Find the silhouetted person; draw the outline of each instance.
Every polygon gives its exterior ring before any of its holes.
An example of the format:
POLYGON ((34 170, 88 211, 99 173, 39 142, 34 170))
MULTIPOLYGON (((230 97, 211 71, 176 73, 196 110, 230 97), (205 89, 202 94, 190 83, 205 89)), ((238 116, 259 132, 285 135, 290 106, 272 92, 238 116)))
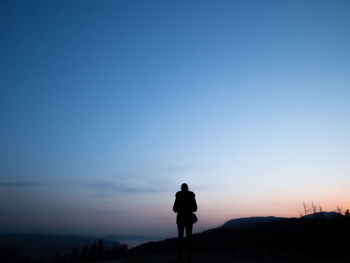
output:
POLYGON ((182 262, 182 257, 184 231, 186 228, 186 241, 188 261, 189 263, 191 260, 191 239, 193 223, 193 212, 197 212, 197 204, 195 198, 195 194, 188 190, 188 185, 184 182, 181 186, 181 191, 176 193, 176 197, 173 208, 173 211, 177 213, 177 217, 176 221, 178 230, 178 253, 179 261, 182 262))
POLYGON ((350 218, 350 213, 348 208, 345 213, 345 216, 348 218, 350 218))

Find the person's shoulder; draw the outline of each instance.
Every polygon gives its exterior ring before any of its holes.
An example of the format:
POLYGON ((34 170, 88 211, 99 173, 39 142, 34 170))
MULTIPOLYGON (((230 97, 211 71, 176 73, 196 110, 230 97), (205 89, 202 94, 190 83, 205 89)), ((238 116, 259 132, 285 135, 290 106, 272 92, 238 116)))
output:
POLYGON ((178 191, 176 194, 176 198, 183 196, 185 198, 191 197, 195 197, 195 194, 191 191, 184 192, 182 191, 178 191))

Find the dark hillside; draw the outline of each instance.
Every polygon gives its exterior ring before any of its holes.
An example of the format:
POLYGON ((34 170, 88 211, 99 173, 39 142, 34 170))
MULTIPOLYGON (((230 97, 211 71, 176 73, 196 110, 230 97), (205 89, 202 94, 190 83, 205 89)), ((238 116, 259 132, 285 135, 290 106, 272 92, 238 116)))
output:
MULTIPOLYGON (((198 254, 217 255, 228 255, 232 258, 285 258, 334 259, 345 259, 349 257, 348 254, 349 242, 343 237, 350 237, 350 221, 343 216, 330 216, 317 215, 313 217, 299 218, 256 218, 236 220, 230 220, 221 227, 193 235, 193 251, 194 255, 198 254)), ((163 241, 147 243, 130 250, 130 256, 134 257, 152 254, 172 253, 176 252, 176 239, 169 239, 163 241)))

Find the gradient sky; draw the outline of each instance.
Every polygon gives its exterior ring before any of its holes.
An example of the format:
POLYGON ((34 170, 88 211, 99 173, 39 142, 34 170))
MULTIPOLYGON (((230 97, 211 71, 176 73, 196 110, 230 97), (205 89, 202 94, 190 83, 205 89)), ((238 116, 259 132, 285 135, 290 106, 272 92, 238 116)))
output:
POLYGON ((0 1, 0 8, 0 150, 0 232, 13 232, 88 234, 132 234, 158 236, 175 235, 175 215, 172 210, 175 193, 184 181, 196 194, 199 209, 195 232, 219 225, 232 218, 258 215, 297 216, 303 201, 313 201, 329 210, 350 205, 350 1, 87 1, 0 1))

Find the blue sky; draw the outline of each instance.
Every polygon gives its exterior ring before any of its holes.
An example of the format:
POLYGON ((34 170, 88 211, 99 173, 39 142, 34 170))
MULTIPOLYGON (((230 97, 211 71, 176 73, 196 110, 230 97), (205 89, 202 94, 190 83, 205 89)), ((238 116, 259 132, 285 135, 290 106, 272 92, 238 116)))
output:
POLYGON ((175 234, 175 216, 171 210, 175 193, 183 181, 197 194, 199 220, 195 231, 213 227, 235 217, 262 215, 296 216, 303 201, 314 201, 326 208, 350 207, 349 187, 350 127, 350 51, 350 5, 347 1, 64 1, 0 1, 0 70, 1 74, 0 113, 1 122, 0 145, 0 221, 3 231, 92 234, 110 233, 160 235, 175 234))

